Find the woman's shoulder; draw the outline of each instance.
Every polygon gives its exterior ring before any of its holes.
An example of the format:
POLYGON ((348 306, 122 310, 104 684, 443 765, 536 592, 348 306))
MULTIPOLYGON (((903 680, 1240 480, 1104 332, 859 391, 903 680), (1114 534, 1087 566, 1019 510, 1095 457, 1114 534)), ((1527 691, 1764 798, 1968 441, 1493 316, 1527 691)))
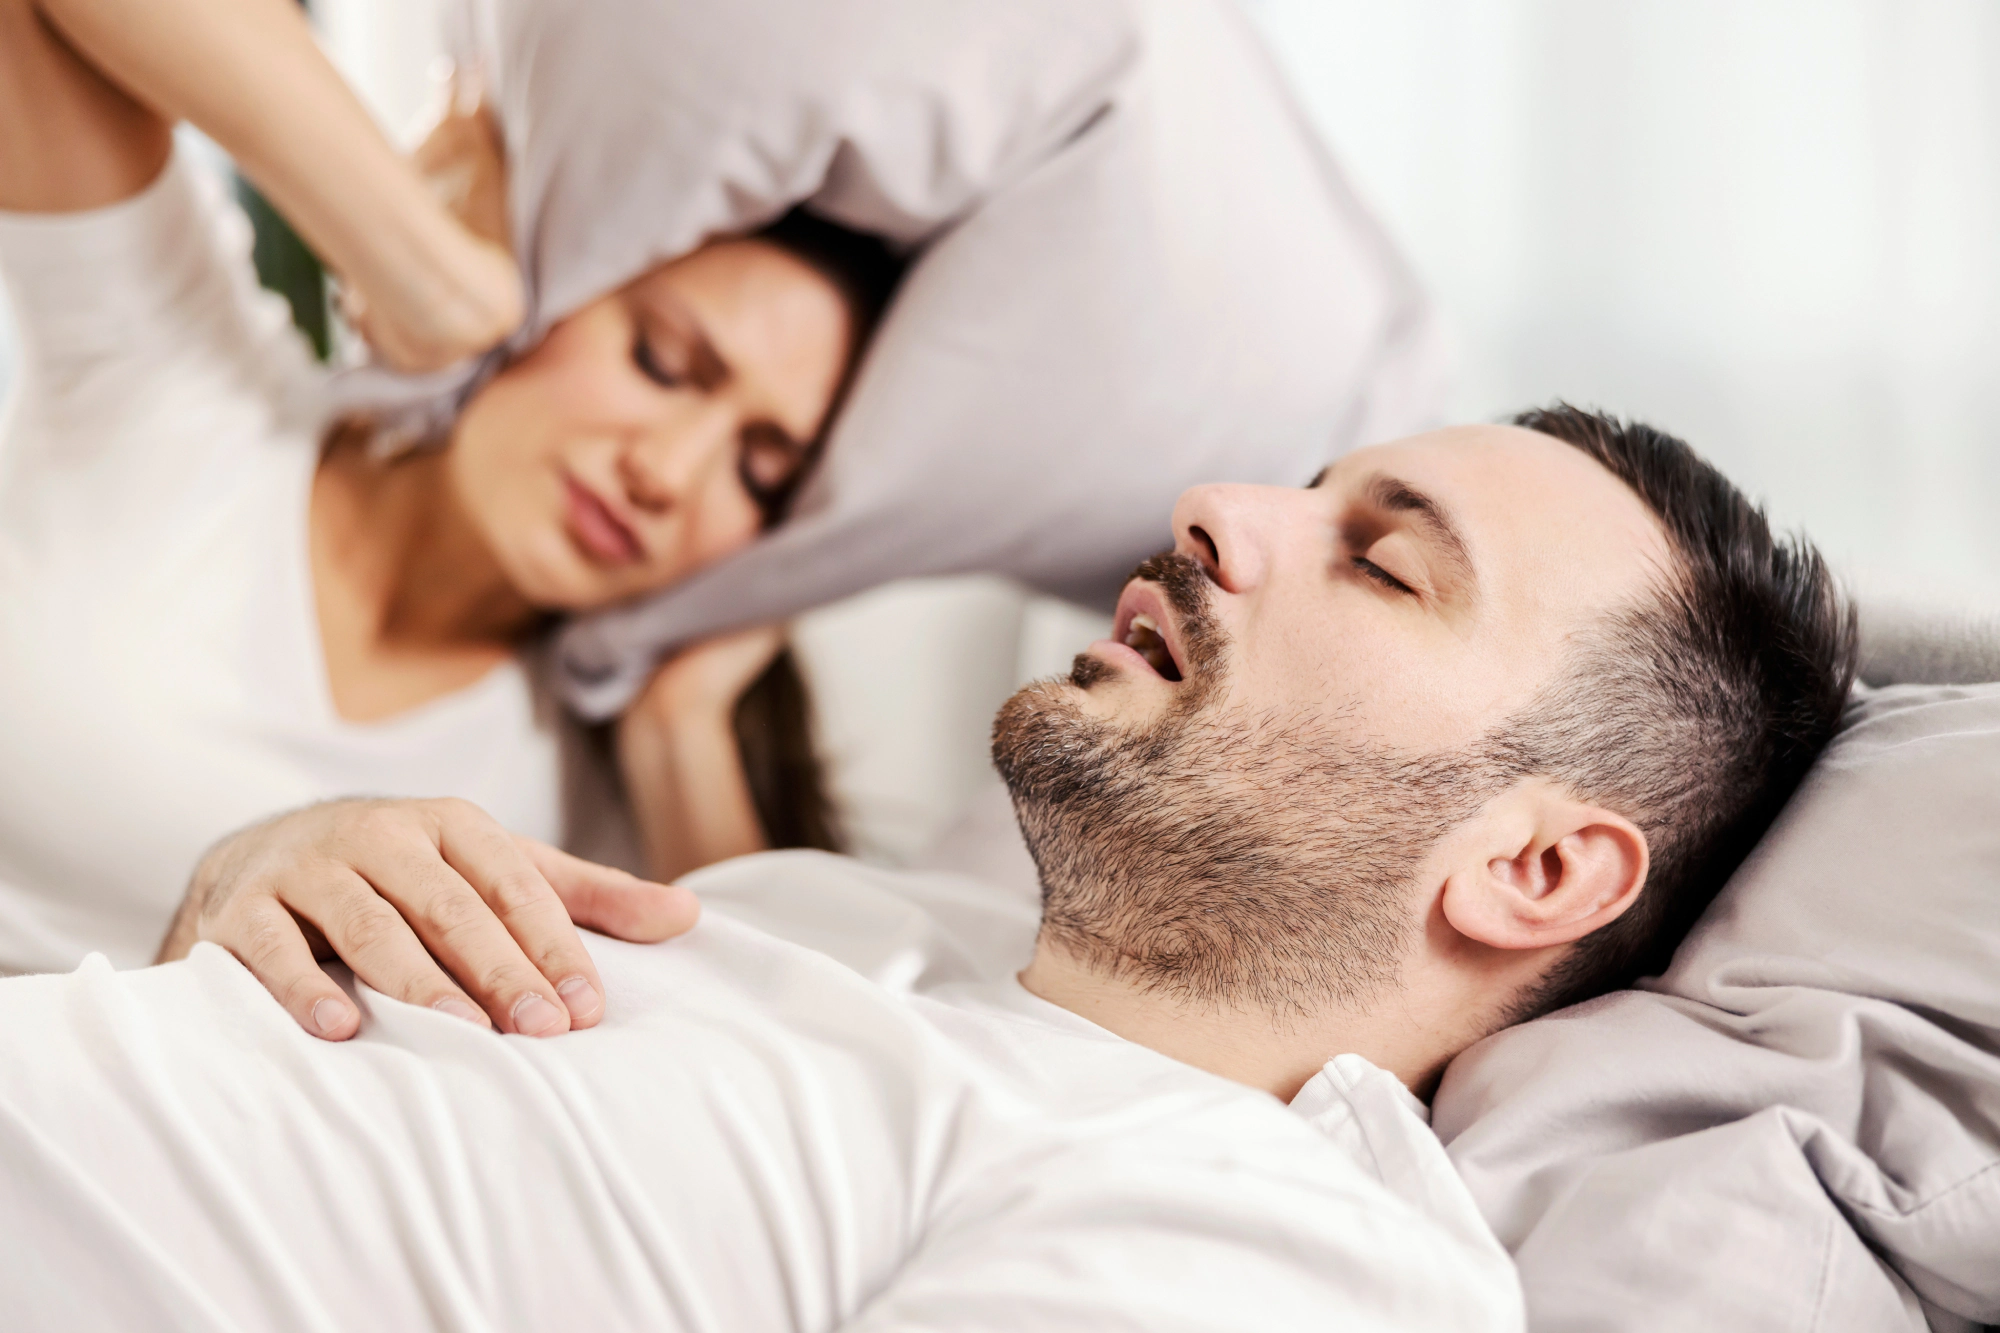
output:
POLYGON ((223 162, 184 144, 177 146, 155 178, 138 193, 103 207, 68 212, 26 213, 0 211, 0 273, 4 273, 15 320, 31 350, 60 355, 74 350, 105 352, 148 335, 168 344, 200 307, 223 298, 244 299, 255 286, 250 223, 225 189, 223 162))
POLYGON ((175 478, 214 477, 278 445, 289 454, 316 448, 322 378, 282 299, 258 286, 251 260, 252 230, 215 170, 182 145, 144 191, 107 207, 63 214, 0 214, 0 255, 15 333, 12 399, 0 440, 0 486, 10 507, 32 502, 55 475, 87 472, 101 502, 116 510, 116 495, 129 491, 152 507, 170 507, 175 478))

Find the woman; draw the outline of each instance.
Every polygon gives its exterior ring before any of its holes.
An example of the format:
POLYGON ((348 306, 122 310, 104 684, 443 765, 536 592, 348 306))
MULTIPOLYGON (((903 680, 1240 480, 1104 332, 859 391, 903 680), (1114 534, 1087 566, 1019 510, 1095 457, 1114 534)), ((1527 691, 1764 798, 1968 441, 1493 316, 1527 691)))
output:
MULTIPOLYGON (((547 618, 652 591, 742 546, 783 515, 888 288, 886 255, 807 220, 711 244, 577 310, 471 396, 443 446, 383 460, 364 426, 319 416, 319 377, 277 302, 254 286, 241 219, 173 146, 172 120, 186 117, 223 145, 340 276, 363 332, 384 358, 406 369, 437 369, 494 344, 520 321, 520 286, 506 248, 455 221, 374 128, 286 0, 0 0, 0 255, 23 345, 21 385, 0 449, 0 973, 68 967, 94 949, 125 965, 149 959, 202 849, 225 832, 283 808, 354 793, 467 797, 517 833, 555 842, 565 834, 559 731, 533 689, 521 653, 547 618)), ((617 755, 653 873, 663 878, 766 842, 734 733, 737 701, 779 650, 775 630, 724 639, 674 659, 617 727, 617 755)))

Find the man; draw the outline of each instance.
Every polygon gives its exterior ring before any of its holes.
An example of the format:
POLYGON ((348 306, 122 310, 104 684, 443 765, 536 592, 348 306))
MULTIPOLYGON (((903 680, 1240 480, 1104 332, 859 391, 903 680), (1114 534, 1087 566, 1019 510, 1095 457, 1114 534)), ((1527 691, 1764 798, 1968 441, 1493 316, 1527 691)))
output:
POLYGON ((658 937, 684 925, 684 899, 508 840, 456 806, 323 806, 245 833, 205 862, 171 949, 202 933, 229 943, 298 1021, 245 999, 251 982, 216 949, 175 968, 0 983, 0 1022, 52 1038, 0 1053, 0 1144, 26 1181, 5 1203, 58 1259, 33 1271, 0 1257, 0 1300, 105 1311, 127 1288, 180 1322, 529 1324, 557 1313, 662 1326, 1513 1327, 1521 1317, 1505 1268, 1399 1085, 1424 1090, 1458 1050, 1505 1024, 1616 984, 1666 955, 1834 730, 1853 670, 1853 621, 1812 549, 1773 541, 1761 514, 1675 439, 1562 407, 1355 452, 1306 489, 1200 487, 1176 507, 1174 552, 1146 564, 1121 598, 1113 636, 1002 708, 993 748, 1043 880, 1044 907, 1025 971, 1007 978, 1004 908, 950 883, 888 880, 829 857, 750 859, 713 872, 710 920, 664 949, 594 943, 614 988, 555 919, 561 897, 578 919, 658 937), (436 1014, 344 991, 315 967, 297 917, 384 993, 522 1033, 595 1026, 566 1043, 503 1042, 436 1014))

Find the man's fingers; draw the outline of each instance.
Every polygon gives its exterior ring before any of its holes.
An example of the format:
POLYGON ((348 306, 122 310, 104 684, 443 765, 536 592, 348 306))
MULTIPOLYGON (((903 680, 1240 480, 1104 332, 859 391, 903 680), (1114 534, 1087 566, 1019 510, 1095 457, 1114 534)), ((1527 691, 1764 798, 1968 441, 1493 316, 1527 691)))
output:
POLYGON ((536 840, 523 837, 516 840, 554 890, 576 923, 631 942, 653 943, 682 934, 694 925, 701 911, 697 896, 683 887, 646 881, 626 872, 579 858, 536 840))
POLYGON ((448 976, 398 912, 361 876, 345 868, 332 872, 311 892, 286 896, 322 932, 337 953, 359 979, 391 998, 433 1009, 481 1026, 491 1026, 486 1016, 448 976))
POLYGON ((229 949, 276 998, 308 1033, 329 1040, 346 1040, 359 1030, 359 1013, 340 988, 319 966, 298 923, 284 907, 268 896, 260 894, 240 897, 229 912, 202 934, 229 949))

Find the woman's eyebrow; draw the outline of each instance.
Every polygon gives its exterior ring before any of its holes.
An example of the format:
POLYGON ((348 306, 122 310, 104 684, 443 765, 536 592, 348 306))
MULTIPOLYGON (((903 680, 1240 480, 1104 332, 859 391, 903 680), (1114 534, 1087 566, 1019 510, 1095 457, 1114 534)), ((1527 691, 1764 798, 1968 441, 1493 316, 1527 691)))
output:
POLYGON ((1366 482, 1362 492, 1368 501, 1385 512, 1411 514, 1442 552, 1469 593, 1477 590, 1476 571, 1467 546, 1448 509, 1432 497, 1400 479, 1377 473, 1366 482))
POLYGON ((645 304, 685 343, 690 378, 700 387, 713 388, 727 382, 732 374, 732 368, 715 347, 701 322, 687 306, 669 290, 655 290, 644 295, 645 304))

